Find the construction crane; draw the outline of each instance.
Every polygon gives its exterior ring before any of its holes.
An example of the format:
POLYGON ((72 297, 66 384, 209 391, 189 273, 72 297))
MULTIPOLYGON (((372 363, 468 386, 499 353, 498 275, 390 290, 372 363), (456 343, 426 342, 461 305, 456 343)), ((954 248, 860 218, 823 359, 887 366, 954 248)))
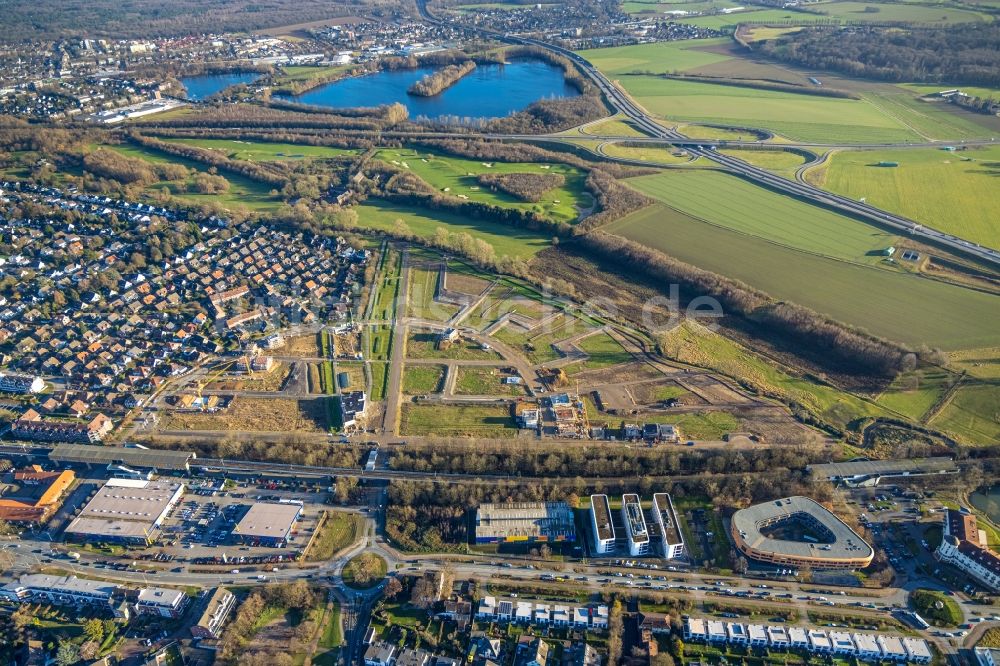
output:
POLYGON ((233 365, 236 361, 230 361, 223 364, 207 375, 200 381, 196 384, 195 391, 196 398, 200 412, 205 410, 203 398, 203 389, 214 381, 233 365))

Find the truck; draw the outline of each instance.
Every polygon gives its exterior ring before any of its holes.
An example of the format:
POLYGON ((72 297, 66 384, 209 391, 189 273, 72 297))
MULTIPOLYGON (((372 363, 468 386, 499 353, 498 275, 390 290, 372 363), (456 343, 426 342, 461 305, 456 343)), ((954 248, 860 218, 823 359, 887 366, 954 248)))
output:
POLYGON ((81 557, 80 553, 73 551, 71 551, 67 553, 67 557, 74 560, 79 560, 81 557))

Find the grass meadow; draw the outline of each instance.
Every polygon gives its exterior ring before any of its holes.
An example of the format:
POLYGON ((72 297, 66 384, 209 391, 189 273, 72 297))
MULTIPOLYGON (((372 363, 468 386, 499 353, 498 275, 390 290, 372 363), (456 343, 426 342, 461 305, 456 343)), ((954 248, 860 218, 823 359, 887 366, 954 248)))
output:
POLYGON ((315 158, 329 158, 347 155, 354 155, 358 151, 331 147, 269 142, 248 141, 228 139, 186 138, 175 138, 163 137, 162 141, 218 151, 230 158, 249 161, 282 161, 315 158))
POLYGON ((858 199, 865 198, 872 205, 905 216, 939 230, 994 248, 1000 248, 1000 186, 997 179, 1000 174, 1000 145, 952 152, 940 149, 905 149, 870 151, 840 151, 831 156, 823 166, 809 170, 807 177, 813 184, 843 195, 858 199), (883 161, 899 163, 896 168, 876 166, 883 161))

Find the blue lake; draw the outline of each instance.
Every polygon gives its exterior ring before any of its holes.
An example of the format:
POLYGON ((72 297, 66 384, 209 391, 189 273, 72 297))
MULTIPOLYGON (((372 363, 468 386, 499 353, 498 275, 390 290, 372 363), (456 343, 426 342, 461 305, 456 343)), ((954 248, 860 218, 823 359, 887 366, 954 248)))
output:
POLYGON ((261 75, 253 72, 236 72, 223 74, 208 74, 185 77, 179 79, 187 91, 188 100, 200 101, 232 85, 250 83, 261 75))
POLYGON ((414 83, 436 69, 427 67, 413 70, 385 71, 326 84, 297 96, 281 96, 285 99, 304 104, 333 107, 369 107, 400 102, 408 108, 411 120, 422 117, 435 119, 447 116, 474 119, 482 119, 502 117, 521 110, 539 99, 573 97, 580 93, 565 81, 562 69, 538 60, 518 60, 505 65, 481 65, 439 95, 428 97, 409 95, 406 90, 414 83))
POLYGON ((970 497, 970 501, 975 508, 989 516, 994 523, 1000 524, 1000 485, 998 485, 973 493, 970 497))

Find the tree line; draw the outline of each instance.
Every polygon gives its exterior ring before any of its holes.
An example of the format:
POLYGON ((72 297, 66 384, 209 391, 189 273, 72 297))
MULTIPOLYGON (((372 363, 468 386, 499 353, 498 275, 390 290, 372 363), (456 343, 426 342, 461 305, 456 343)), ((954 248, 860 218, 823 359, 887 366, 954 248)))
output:
POLYGON ((418 81, 414 82, 407 90, 408 94, 416 96, 431 97, 439 94, 449 87, 453 85, 476 68, 476 63, 470 59, 460 63, 446 66, 442 69, 427 75, 418 81))
POLYGON ((838 72, 850 76, 889 81, 972 85, 992 87, 1000 86, 1000 26, 995 21, 933 28, 867 27, 817 27, 805 28, 765 42, 760 46, 760 52, 769 57, 806 67, 838 72))
POLYGON ((896 344, 849 328, 845 325, 827 318, 807 308, 789 303, 777 303, 765 293, 739 281, 688 264, 657 250, 619 236, 598 231, 577 237, 576 244, 588 253, 601 259, 619 262, 623 270, 663 284, 679 283, 684 298, 689 300, 699 296, 711 296, 719 300, 727 314, 761 322, 802 346, 825 354, 853 367, 863 368, 866 372, 889 376, 913 368, 916 358, 908 350, 896 344))
POLYGON ((586 187, 594 196, 597 204, 593 212, 582 220, 574 229, 575 234, 583 234, 603 226, 632 212, 650 205, 653 201, 641 193, 619 182, 615 177, 605 170, 602 164, 601 168, 592 169, 588 175, 586 182, 586 187))

